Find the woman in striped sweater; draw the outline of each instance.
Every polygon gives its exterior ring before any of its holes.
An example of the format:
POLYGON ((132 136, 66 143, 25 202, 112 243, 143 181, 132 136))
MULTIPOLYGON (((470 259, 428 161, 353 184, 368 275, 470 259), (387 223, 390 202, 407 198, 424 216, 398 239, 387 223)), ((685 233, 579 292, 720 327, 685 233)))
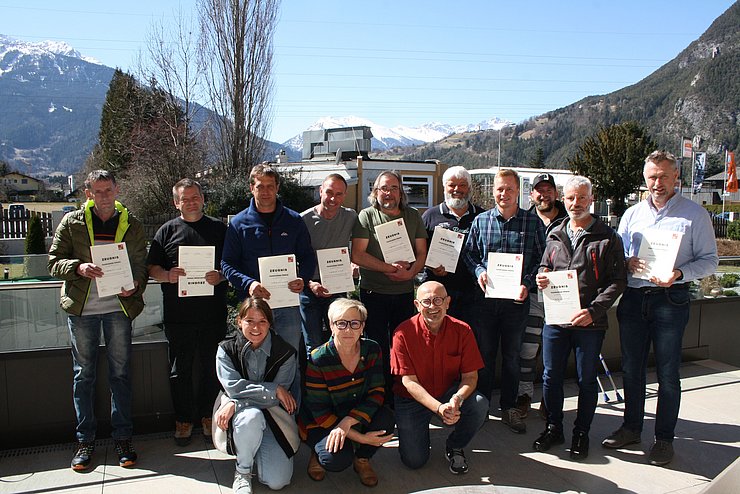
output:
POLYGON ((339 298, 330 305, 328 312, 332 335, 329 341, 312 352, 309 358, 305 375, 305 389, 299 419, 299 427, 302 438, 312 449, 308 467, 308 475, 315 481, 323 480, 326 470, 338 472, 348 468, 351 463, 365 486, 376 486, 378 478, 368 461, 380 446, 392 438, 395 424, 392 411, 383 405, 385 397, 382 357, 379 346, 375 341, 361 338, 368 313, 360 301, 339 298))

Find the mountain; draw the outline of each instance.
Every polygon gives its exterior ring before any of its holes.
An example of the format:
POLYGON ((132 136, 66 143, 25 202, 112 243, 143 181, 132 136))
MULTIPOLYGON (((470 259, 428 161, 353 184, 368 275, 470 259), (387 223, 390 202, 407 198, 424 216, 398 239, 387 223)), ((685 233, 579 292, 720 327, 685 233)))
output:
MULTIPOLYGON (((447 124, 436 122, 425 123, 417 127, 399 126, 391 128, 383 126, 364 118, 353 116, 346 117, 323 117, 309 126, 305 131, 356 126, 370 126, 373 135, 372 144, 372 152, 385 152, 396 148, 412 146, 437 141, 455 133, 482 130, 497 129, 511 123, 496 118, 473 124, 454 126, 447 124)), ((303 147, 303 132, 283 143, 285 149, 300 153, 303 147)))
MULTIPOLYGON (((97 142, 102 109, 114 70, 82 55, 67 43, 47 41, 29 44, 0 34, 0 159, 9 163, 11 167, 27 175, 44 176, 54 172, 73 173, 79 170, 97 142)), ((213 113, 203 107, 198 109, 194 123, 195 127, 206 126, 213 113)), ((277 143, 266 141, 265 159, 273 159, 282 147, 277 143)), ((290 157, 300 159, 294 152, 290 157)))
MULTIPOLYGON (((503 130, 501 163, 513 166, 526 166, 544 157, 544 166, 567 169, 567 159, 573 156, 581 143, 600 127, 632 120, 644 126, 661 147, 677 153, 681 136, 702 136, 703 143, 700 149, 709 153, 710 161, 718 162, 724 149, 737 150, 740 143, 740 18, 740 3, 736 2, 714 22, 700 38, 693 42, 676 57, 636 84, 605 95, 587 97, 568 106, 531 118, 511 129, 503 130)), ((460 164, 470 168, 485 167, 496 164, 499 134, 496 130, 451 135, 435 143, 420 146, 400 153, 406 159, 437 158, 450 165, 460 164)))
POLYGON ((0 158, 10 163, 13 168, 30 175, 43 175, 52 171, 73 172, 80 168, 97 139, 101 110, 113 70, 81 55, 66 43, 53 42, 27 43, 0 35, 0 143, 0 158))

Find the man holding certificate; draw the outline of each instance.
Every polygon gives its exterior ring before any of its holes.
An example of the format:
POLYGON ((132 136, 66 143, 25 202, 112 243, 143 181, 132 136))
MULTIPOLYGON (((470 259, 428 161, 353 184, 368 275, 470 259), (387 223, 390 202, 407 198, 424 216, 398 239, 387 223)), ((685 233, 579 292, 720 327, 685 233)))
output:
POLYGON ((672 444, 680 406, 680 376, 679 371, 683 333, 689 317, 690 301, 689 282, 714 274, 718 264, 717 250, 713 227, 707 211, 697 204, 675 193, 679 172, 675 156, 664 151, 655 151, 646 158, 643 173, 649 193, 649 197, 627 210, 620 221, 618 231, 623 240, 628 272, 628 286, 618 306, 617 315, 619 320, 625 402, 624 421, 620 428, 601 443, 608 448, 621 448, 641 441, 644 413, 647 362, 651 343, 654 349, 659 388, 657 410, 655 420, 655 441, 650 450, 648 461, 654 465, 664 465, 670 462, 674 453, 672 444), (656 230, 683 233, 668 241, 680 242, 676 250, 665 244, 665 250, 676 252, 672 270, 664 274, 652 275, 649 280, 641 279, 643 271, 654 271, 648 260, 641 258, 642 245, 656 230))
POLYGON ((235 216, 228 225, 221 264, 223 273, 234 287, 240 301, 249 296, 263 298, 270 302, 271 291, 265 286, 269 281, 260 277, 259 258, 270 258, 270 272, 278 274, 282 272, 295 272, 295 260, 298 264, 298 276, 289 278, 281 290, 295 293, 295 305, 273 308, 274 330, 295 349, 300 349, 301 333, 301 321, 297 295, 303 290, 305 284, 314 274, 316 267, 316 258, 311 246, 311 239, 305 224, 298 213, 283 206, 277 196, 280 184, 280 177, 274 169, 267 165, 256 165, 250 172, 249 180, 252 197, 249 207, 235 216), (284 256, 285 261, 281 267, 276 256, 284 256))
POLYGON ((163 295, 165 333, 169 346, 170 383, 175 415, 175 442, 183 447, 191 442, 194 418, 200 422, 204 435, 210 435, 213 403, 219 390, 219 384, 216 376, 215 359, 218 343, 226 336, 226 292, 228 285, 219 270, 226 229, 224 222, 203 214, 204 198, 200 184, 192 179, 186 178, 177 182, 172 189, 174 205, 181 215, 165 223, 156 233, 150 247, 147 260, 150 277, 160 282, 163 295), (196 397, 192 386, 195 356, 201 364, 196 397))
POLYGON ((544 247, 545 227, 536 215, 520 208, 518 204, 520 185, 518 174, 514 170, 500 169, 494 179, 494 191, 495 207, 477 216, 472 225, 463 255, 467 269, 476 276, 480 289, 477 314, 472 324, 485 365, 479 375, 478 389, 490 400, 494 379, 496 354, 501 343, 502 369, 500 406, 502 411, 502 422, 516 433, 526 433, 526 426, 516 405, 520 367, 519 356, 529 308, 529 291, 535 287, 535 278, 544 247), (484 298, 481 293, 492 293, 497 296, 494 286, 501 292, 507 292, 511 298, 484 298), (520 276, 512 276, 512 272, 520 271, 520 276))
POLYGON ((392 381, 388 359, 392 334, 400 323, 409 318, 415 313, 414 298, 414 277, 423 269, 427 250, 426 239, 427 235, 419 212, 408 204, 406 194, 402 187, 401 175, 394 171, 384 171, 376 178, 369 199, 371 206, 360 211, 352 236, 352 261, 360 266, 360 298, 368 311, 366 330, 367 336, 379 344, 382 351, 387 390, 390 397, 390 385, 392 381), (384 259, 382 243, 388 239, 378 233, 378 228, 396 227, 400 220, 403 224, 404 232, 394 231, 390 240, 395 242, 406 233, 410 245, 401 246, 411 251, 415 259, 384 259))
MULTIPOLYGON (((437 206, 427 209, 422 216, 430 241, 434 236, 436 228, 441 228, 451 233, 462 235, 460 241, 463 247, 473 221, 484 209, 471 203, 472 184, 469 172, 462 166, 447 168, 442 179, 445 200, 437 206)), ((443 284, 450 298, 448 314, 470 324, 474 310, 476 280, 466 268, 460 251, 455 248, 440 249, 443 253, 447 251, 458 256, 448 261, 454 266, 454 271, 446 269, 442 262, 431 262, 432 245, 426 263, 426 280, 443 284)))
POLYGON ((324 336, 324 327, 329 328, 327 312, 330 304, 336 299, 345 296, 347 291, 355 291, 349 254, 349 248, 352 229, 357 218, 357 214, 354 210, 343 207, 347 189, 346 179, 341 174, 329 174, 319 188, 320 198, 319 204, 301 213, 310 235, 313 250, 316 251, 318 264, 313 275, 300 294, 300 306, 303 329, 303 334, 308 352, 319 346, 327 340, 324 336))
POLYGON ((83 471, 91 467, 96 438, 95 395, 98 353, 102 328, 108 361, 108 377, 111 393, 111 415, 112 435, 120 466, 131 467, 136 464, 137 456, 131 441, 133 431, 132 414, 132 390, 129 372, 131 346, 132 320, 141 313, 144 307, 143 294, 148 279, 146 265, 146 241, 143 227, 116 198, 119 191, 114 175, 107 170, 93 170, 86 178, 84 187, 87 200, 82 208, 66 215, 57 228, 49 254, 49 268, 51 275, 64 281, 62 288, 60 305, 68 314, 74 369, 73 398, 77 421, 76 435, 78 443, 71 464, 72 470, 83 471), (92 261, 92 248, 115 243, 125 246, 129 258, 120 260, 129 263, 134 289, 122 290, 116 295, 99 297, 97 280, 104 280, 107 272, 92 261))
POLYGON ((543 349, 544 375, 543 394, 547 412, 547 422, 545 430, 533 444, 535 451, 547 451, 553 445, 564 443, 563 424, 563 383, 571 349, 575 355, 579 389, 578 410, 574 425, 570 454, 571 459, 585 459, 589 449, 588 435, 598 400, 597 371, 602 344, 608 324, 607 311, 615 302, 626 286, 626 273, 622 243, 618 234, 602 221, 589 213, 593 199, 591 182, 586 177, 574 176, 565 185, 563 198, 568 217, 554 226, 547 236, 547 243, 536 280, 544 298, 546 323, 543 330, 543 349))

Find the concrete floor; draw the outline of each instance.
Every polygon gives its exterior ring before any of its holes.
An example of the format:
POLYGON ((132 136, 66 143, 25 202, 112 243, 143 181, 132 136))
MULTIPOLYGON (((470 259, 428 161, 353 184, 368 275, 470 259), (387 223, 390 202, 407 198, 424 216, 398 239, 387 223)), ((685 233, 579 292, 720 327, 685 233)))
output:
MULTIPOLYGON (((622 450, 606 450, 599 445, 601 439, 620 426, 622 405, 614 403, 614 391, 609 392, 612 402, 604 403, 601 396, 591 431, 592 446, 588 460, 581 462, 570 461, 566 449, 575 412, 577 387, 572 381, 566 385, 566 445, 556 447, 547 453, 533 452, 531 444, 545 426, 536 411, 527 417, 527 434, 513 434, 500 423, 500 416, 493 406, 490 419, 466 450, 471 472, 463 476, 452 475, 443 456, 445 431, 437 427, 432 430, 432 457, 424 468, 412 472, 401 465, 394 440, 380 450, 371 461, 380 477, 379 487, 372 490, 361 485, 351 468, 341 473, 328 473, 324 482, 313 482, 305 473, 309 450, 303 445, 295 460, 295 471, 292 484, 283 493, 333 493, 380 492, 384 494, 415 492, 502 493, 578 492, 597 493, 698 493, 740 456, 740 369, 714 361, 705 360, 685 364, 682 369, 683 398, 675 443, 676 457, 667 467, 646 465, 646 452, 651 445, 657 386, 654 374, 649 375, 645 430, 642 443, 622 450)), ((235 461, 215 450, 200 435, 186 448, 177 447, 169 435, 158 434, 134 438, 140 461, 135 469, 120 469, 110 440, 98 441, 93 470, 82 475, 68 468, 74 445, 68 444, 12 451, 0 451, 0 492, 19 493, 73 492, 78 493, 230 493, 235 461)), ((740 486, 731 483, 718 492, 740 492, 740 486)), ((270 490, 256 482, 254 492, 265 493, 270 490)), ((617 374, 615 378, 619 387, 621 377, 617 374)), ((601 380, 610 389, 607 379, 601 380)))

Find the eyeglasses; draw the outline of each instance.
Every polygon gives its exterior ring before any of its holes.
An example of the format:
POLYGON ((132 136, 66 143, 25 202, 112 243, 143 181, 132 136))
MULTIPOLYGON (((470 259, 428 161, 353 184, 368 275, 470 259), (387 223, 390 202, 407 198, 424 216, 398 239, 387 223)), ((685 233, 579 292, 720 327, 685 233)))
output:
POLYGON ((393 192, 394 193, 399 191, 400 190, 399 186, 383 186, 378 188, 378 190, 382 191, 384 193, 389 193, 393 192))
POLYGON ((333 322, 336 328, 340 330, 345 330, 349 328, 356 330, 360 329, 365 321, 355 320, 338 320, 333 322))
POLYGON ((421 305, 427 308, 429 308, 433 306, 441 306, 445 300, 447 298, 445 297, 432 297, 434 298, 430 298, 419 300, 418 301, 421 305))

